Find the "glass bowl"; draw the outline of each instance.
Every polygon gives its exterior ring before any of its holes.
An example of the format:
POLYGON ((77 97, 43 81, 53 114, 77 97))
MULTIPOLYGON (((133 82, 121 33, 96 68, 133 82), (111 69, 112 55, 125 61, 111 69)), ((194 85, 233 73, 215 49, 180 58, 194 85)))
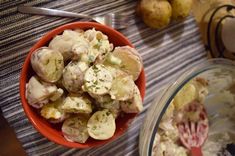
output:
MULTIPOLYGON (((171 150, 167 153, 173 152, 173 155, 185 155, 185 153, 177 153, 179 148, 185 149, 187 156, 189 151, 182 145, 180 141, 178 136, 172 140, 177 145, 175 150, 171 144, 162 144, 162 140, 170 138, 164 138, 160 135, 161 139, 161 143, 159 143, 159 135, 157 133, 163 132, 164 136, 169 134, 161 128, 161 122, 165 121, 164 117, 167 114, 168 108, 171 109, 170 106, 173 105, 172 101, 182 88, 185 88, 185 85, 188 84, 197 79, 202 79, 207 83, 206 92, 204 89, 204 93, 207 92, 203 100, 203 103, 205 107, 209 121, 209 133, 207 139, 202 147, 202 151, 204 156, 216 154, 222 154, 222 152, 227 152, 226 149, 227 145, 235 143, 235 62, 229 60, 223 59, 212 59, 192 66, 186 69, 186 72, 183 74, 160 95, 157 96, 148 110, 144 123, 141 129, 139 141, 139 152, 141 156, 157 156, 161 154, 156 154, 156 152, 171 150), (154 138, 158 138, 157 140, 154 138)), ((178 135, 178 130, 176 126, 176 134, 178 135)), ((186 95, 191 94, 186 92, 186 95)))

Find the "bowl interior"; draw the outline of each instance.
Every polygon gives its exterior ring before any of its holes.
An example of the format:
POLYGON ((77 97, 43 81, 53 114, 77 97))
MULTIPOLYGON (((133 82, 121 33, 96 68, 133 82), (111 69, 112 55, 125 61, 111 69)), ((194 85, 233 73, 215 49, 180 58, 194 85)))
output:
MULTIPOLYGON (((75 29, 79 28, 85 30, 93 28, 102 32, 108 36, 110 42, 114 44, 114 46, 123 46, 128 45, 132 47, 134 46, 120 33, 106 26, 97 23, 91 22, 77 22, 61 26, 51 31, 41 38, 31 49, 25 60, 22 70, 20 80, 20 94, 23 107, 26 114, 29 119, 36 129, 42 134, 50 140, 62 145, 69 147, 81 148, 85 148, 97 146, 107 143, 115 139, 124 133, 128 127, 128 126, 137 114, 134 113, 130 114, 125 114, 124 116, 116 118, 116 129, 115 133, 113 137, 107 140, 99 141, 89 138, 85 144, 75 143, 67 141, 63 136, 61 130, 61 124, 51 124, 42 117, 40 115, 37 110, 28 105, 27 101, 25 97, 25 89, 26 84, 31 76, 35 74, 30 64, 30 58, 33 51, 43 46, 47 46, 50 40, 56 35, 61 34, 64 30, 69 29, 75 29)), ((143 100, 145 92, 145 76, 143 68, 139 77, 136 82, 141 94, 142 100, 143 100)))

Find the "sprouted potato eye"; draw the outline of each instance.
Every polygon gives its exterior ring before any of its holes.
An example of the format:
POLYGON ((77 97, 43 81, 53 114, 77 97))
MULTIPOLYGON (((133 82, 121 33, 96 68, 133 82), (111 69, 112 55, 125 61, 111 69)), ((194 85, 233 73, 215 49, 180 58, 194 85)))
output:
POLYGON ((108 37, 101 32, 94 29, 86 30, 66 30, 60 35, 55 36, 49 44, 49 47, 44 47, 36 50, 31 59, 32 66, 37 76, 31 77, 26 87, 26 98, 29 104, 38 109, 42 117, 53 123, 63 122, 62 127, 62 132, 65 139, 71 142, 85 143, 89 137, 98 140, 105 140, 110 138, 114 135, 116 128, 115 120, 121 112, 130 113, 139 113, 143 108, 140 93, 134 81, 138 78, 143 67, 141 57, 135 49, 128 46, 116 47, 113 52, 113 44, 109 42, 108 37))

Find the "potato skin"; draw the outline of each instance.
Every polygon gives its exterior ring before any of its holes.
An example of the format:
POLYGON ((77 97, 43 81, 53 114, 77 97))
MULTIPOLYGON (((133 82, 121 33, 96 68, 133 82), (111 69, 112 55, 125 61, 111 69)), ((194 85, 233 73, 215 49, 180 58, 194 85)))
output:
POLYGON ((171 16, 172 14, 172 10, 171 6, 169 2, 165 0, 142 0, 137 8, 137 10, 141 12, 141 16, 145 24, 152 28, 156 28, 158 29, 162 28, 166 26, 170 23, 171 16))
POLYGON ((172 11, 172 18, 175 20, 182 20, 188 16, 191 10, 192 6, 192 0, 171 0, 170 3, 171 1, 172 11))

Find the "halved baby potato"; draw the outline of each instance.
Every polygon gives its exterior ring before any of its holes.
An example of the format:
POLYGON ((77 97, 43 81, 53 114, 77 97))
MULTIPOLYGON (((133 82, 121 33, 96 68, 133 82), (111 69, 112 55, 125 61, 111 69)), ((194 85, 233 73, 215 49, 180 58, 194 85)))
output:
POLYGON ((89 98, 85 96, 73 94, 71 94, 67 96, 64 101, 62 108, 65 112, 72 113, 84 113, 88 114, 92 112, 92 106, 91 102, 89 98))
POLYGON ((121 112, 120 103, 120 102, 116 100, 112 100, 107 102, 101 103, 100 102, 100 107, 104 109, 108 109, 112 114, 115 119, 118 117, 121 112))
POLYGON ((66 89, 67 90, 74 93, 79 92, 81 89, 82 84, 83 86, 84 72, 81 70, 85 70, 80 68, 85 68, 78 63, 80 62, 72 61, 64 68, 63 72, 62 83, 66 89))
POLYGON ((66 140, 71 141, 69 142, 74 142, 85 143, 89 136, 87 128, 87 124, 88 118, 87 118, 83 116, 74 116, 76 117, 72 117, 65 120, 62 126, 62 132, 66 140))
POLYGON ((36 108, 40 108, 45 104, 49 103, 49 100, 54 101, 58 99, 58 98, 62 96, 63 92, 63 90, 59 88, 59 90, 56 86, 56 85, 44 82, 39 80, 39 78, 35 76, 32 76, 29 81, 26 85, 26 98, 29 104, 34 107, 36 108))
POLYGON ((133 76, 133 79, 134 81, 138 79, 139 76, 142 69, 143 65, 141 57, 137 51, 135 51, 137 50, 128 46, 123 46, 121 47, 116 47, 113 52, 113 55, 121 60, 120 68, 124 71, 133 76))
POLYGON ((120 103, 121 108, 123 112, 128 113, 138 113, 142 111, 143 110, 142 99, 140 93, 140 92, 137 86, 135 84, 134 89, 134 95, 132 99, 130 100, 124 101, 120 103))
POLYGON ((106 109, 103 109, 105 110, 95 112, 88 121, 87 126, 89 135, 93 138, 97 140, 105 140, 110 138, 114 135, 116 128, 115 119, 110 111, 106 109))
POLYGON ((51 83, 58 81, 62 75, 63 69, 64 69, 64 65, 63 56, 57 51, 50 49, 46 47, 42 47, 33 52, 31 58, 31 63, 32 67, 37 74, 40 78, 47 82, 53 82, 51 83))
POLYGON ((44 105, 42 108, 40 112, 43 117, 53 123, 56 123, 64 121, 64 119, 65 119, 67 115, 66 114, 61 108, 63 104, 64 98, 59 98, 59 99, 55 101, 44 105))
MULTIPOLYGON (((78 59, 79 56, 77 54, 78 51, 73 51, 75 49, 73 49, 75 45, 82 45, 80 44, 86 45, 81 49, 85 50, 83 51, 82 52, 86 51, 86 47, 90 46, 89 45, 88 41, 83 37, 82 33, 78 32, 79 31, 68 30, 64 30, 63 34, 61 35, 57 35, 51 40, 49 44, 49 48, 50 48, 59 52, 63 55, 64 61, 66 61, 73 58, 78 59)), ((81 52, 80 50, 79 51, 81 52)))
POLYGON ((174 104, 176 109, 179 110, 181 109, 188 104, 193 101, 197 99, 198 95, 196 88, 193 84, 189 83, 187 84, 178 92, 174 98, 174 104))
POLYGON ((109 70, 107 70, 105 66, 101 64, 97 64, 90 67, 85 73, 84 80, 84 84, 83 89, 86 91, 91 94, 98 95, 103 95, 108 93, 112 85, 113 78, 109 70))
POLYGON ((95 98, 95 102, 100 104, 103 103, 109 102, 112 101, 111 96, 108 94, 103 95, 99 95, 89 94, 94 100, 95 98))
POLYGON ((120 71, 118 72, 117 70, 116 75, 113 80, 111 88, 109 94, 110 94, 112 99, 121 101, 125 101, 132 98, 134 95, 134 88, 135 84, 132 78, 133 77, 129 75, 124 72, 120 71))
POLYGON ((106 94, 101 96, 99 95, 100 96, 96 95, 91 95, 91 98, 92 96, 95 100, 96 105, 98 109, 107 109, 111 112, 115 119, 118 117, 121 111, 119 101, 115 100, 113 100, 109 94, 106 94))

